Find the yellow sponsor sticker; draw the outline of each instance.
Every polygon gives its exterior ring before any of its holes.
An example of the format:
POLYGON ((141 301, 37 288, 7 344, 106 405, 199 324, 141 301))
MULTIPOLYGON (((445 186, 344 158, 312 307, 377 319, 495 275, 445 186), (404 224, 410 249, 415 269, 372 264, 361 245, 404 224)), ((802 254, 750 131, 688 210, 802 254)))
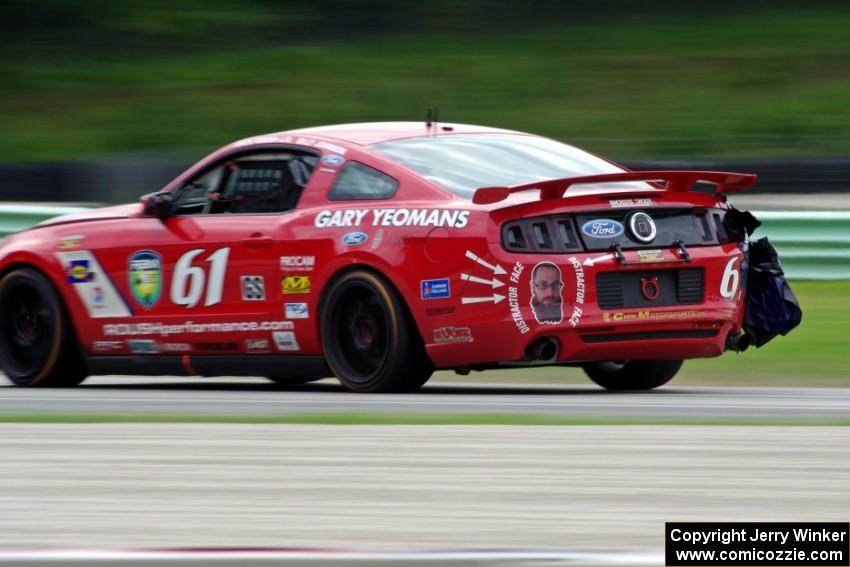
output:
POLYGON ((287 276, 282 279, 282 292, 284 295, 305 294, 311 294, 311 280, 310 276, 298 276, 287 276))
POLYGON ((627 313, 621 312, 603 312, 602 316, 603 322, 638 321, 646 321, 669 320, 687 319, 697 317, 702 317, 707 315, 707 311, 697 310, 669 311, 651 311, 647 310, 627 313))

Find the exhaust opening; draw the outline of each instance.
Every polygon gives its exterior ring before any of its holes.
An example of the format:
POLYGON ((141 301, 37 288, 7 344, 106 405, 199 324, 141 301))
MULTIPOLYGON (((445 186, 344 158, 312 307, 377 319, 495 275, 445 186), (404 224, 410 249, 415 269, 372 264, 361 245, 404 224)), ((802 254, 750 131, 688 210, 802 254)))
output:
POLYGON ((747 350, 751 344, 751 338, 749 334, 745 332, 740 332, 736 334, 730 333, 726 341, 726 350, 729 350, 737 352, 743 352, 747 350))
POLYGON ((536 362, 554 362, 558 356, 559 346, 557 340, 552 337, 542 337, 534 341, 527 346, 524 353, 524 360, 536 362))

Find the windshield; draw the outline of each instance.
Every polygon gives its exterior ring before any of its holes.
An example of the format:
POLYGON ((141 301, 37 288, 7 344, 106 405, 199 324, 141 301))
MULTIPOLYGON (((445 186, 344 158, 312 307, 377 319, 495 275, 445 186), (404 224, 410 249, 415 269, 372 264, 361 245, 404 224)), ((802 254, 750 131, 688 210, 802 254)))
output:
MULTIPOLYGON (((624 170, 606 161, 571 146, 541 137, 513 134, 459 134, 405 139, 375 144, 371 149, 409 168, 460 197, 471 198, 475 190, 482 187, 519 185, 541 180, 609 173, 620 173, 624 170)), ((609 191, 648 191, 656 188, 642 182, 632 183, 600 184, 570 187, 569 193, 609 191)))

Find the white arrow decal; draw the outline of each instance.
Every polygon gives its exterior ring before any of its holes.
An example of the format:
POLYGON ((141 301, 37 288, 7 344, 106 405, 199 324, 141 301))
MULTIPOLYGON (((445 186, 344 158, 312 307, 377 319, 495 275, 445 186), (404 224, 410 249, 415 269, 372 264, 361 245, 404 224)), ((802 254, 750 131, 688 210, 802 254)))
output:
POLYGON ((491 302, 495 304, 500 302, 505 299, 505 296, 498 294, 494 294, 490 297, 466 297, 462 298, 462 304, 478 303, 491 302))
POLYGON ((466 257, 483 266, 491 270, 496 275, 504 275, 507 273, 504 268, 499 265, 494 265, 487 262, 479 257, 471 251, 467 250, 466 253, 466 257))
POLYGON ((463 273, 461 275, 461 279, 465 281, 470 281, 487 285, 491 285, 495 289, 504 285, 505 284, 495 279, 490 280, 481 278, 463 273))
POLYGON ((593 266, 595 263, 615 258, 613 254, 607 254, 594 259, 588 258, 583 262, 583 266, 593 266))

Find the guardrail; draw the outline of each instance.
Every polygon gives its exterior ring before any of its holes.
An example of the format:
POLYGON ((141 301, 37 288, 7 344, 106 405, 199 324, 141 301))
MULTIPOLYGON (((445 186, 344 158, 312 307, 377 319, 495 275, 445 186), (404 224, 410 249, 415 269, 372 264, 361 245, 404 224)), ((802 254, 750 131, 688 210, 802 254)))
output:
MULTIPOLYGON (((789 277, 793 279, 850 279, 850 211, 805 211, 801 212, 785 211, 753 212, 764 223, 753 235, 754 240, 767 235, 779 250, 783 265, 789 277)), ((87 210, 87 207, 13 204, 0 204, 0 236, 4 236, 31 226, 52 217, 87 210)))

